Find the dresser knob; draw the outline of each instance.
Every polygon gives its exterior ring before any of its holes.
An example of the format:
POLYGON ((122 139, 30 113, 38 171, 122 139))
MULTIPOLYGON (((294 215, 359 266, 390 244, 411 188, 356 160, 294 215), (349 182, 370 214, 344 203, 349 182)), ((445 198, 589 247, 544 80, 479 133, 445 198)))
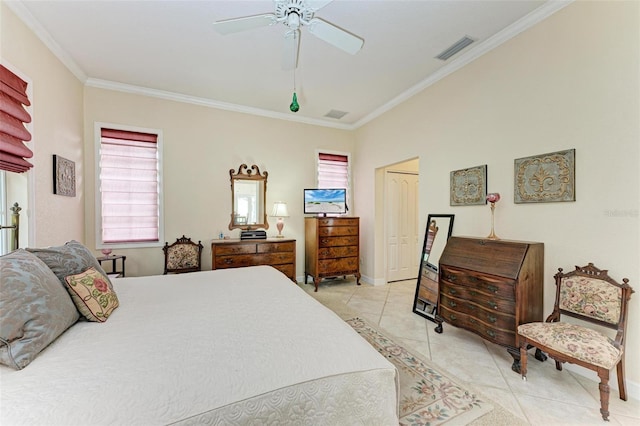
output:
POLYGON ((494 323, 497 321, 497 318, 494 316, 489 315, 487 318, 488 318, 489 322, 494 323))
POLYGON ((497 287, 493 285, 488 285, 487 288, 490 291, 496 293, 498 291, 498 287, 497 287))
POLYGON ((233 263, 233 259, 228 258, 224 260, 224 263, 227 265, 229 265, 233 263))
POLYGON ((449 301, 449 306, 452 307, 456 307, 457 305, 457 303, 453 301, 449 301))
POLYGON ((450 317, 451 320, 453 321, 457 320, 457 316, 453 314, 451 314, 450 317))
POLYGON ((458 292, 454 289, 449 289, 449 293, 453 295, 454 295, 458 292))
POLYGON ((491 301, 487 302, 490 307, 494 309, 497 309, 497 304, 495 302, 491 301))
POLYGON ((487 334, 492 337, 494 338, 496 337, 496 333, 492 330, 487 330, 487 334))

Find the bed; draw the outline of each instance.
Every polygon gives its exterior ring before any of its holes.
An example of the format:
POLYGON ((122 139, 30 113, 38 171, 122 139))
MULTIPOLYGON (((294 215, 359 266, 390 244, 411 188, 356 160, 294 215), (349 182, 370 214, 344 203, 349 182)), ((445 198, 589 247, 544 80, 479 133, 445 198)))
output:
MULTIPOLYGON (((59 425, 142 424, 146 425, 233 424, 353 424, 398 425, 398 377, 396 369, 340 318, 308 295, 280 272, 268 265, 182 274, 112 279, 111 285, 119 303, 104 322, 76 321, 20 370, 0 364, 0 424, 59 425)), ((1 291, 11 279, 3 265, 1 291)))

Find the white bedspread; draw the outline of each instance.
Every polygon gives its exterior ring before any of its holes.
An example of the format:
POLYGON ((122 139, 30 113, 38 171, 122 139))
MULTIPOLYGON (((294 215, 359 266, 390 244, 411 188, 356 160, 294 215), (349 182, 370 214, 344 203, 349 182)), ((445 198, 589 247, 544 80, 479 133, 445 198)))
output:
POLYGON ((348 325, 273 268, 260 266, 174 275, 116 279, 113 284, 121 303, 106 323, 79 322, 70 328, 23 370, 16 371, 0 365, 0 424, 56 425, 263 424, 397 425, 397 373, 394 367, 348 325))

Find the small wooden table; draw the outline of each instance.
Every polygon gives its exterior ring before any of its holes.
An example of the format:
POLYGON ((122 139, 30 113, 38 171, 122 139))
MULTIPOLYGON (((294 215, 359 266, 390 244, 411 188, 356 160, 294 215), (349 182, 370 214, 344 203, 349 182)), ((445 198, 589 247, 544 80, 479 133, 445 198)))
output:
POLYGON ((126 256, 122 255, 107 255, 109 256, 96 257, 101 266, 103 262, 111 261, 111 272, 105 271, 110 278, 114 278, 125 277, 125 266, 126 256), (121 269, 117 269, 117 260, 121 260, 121 269))

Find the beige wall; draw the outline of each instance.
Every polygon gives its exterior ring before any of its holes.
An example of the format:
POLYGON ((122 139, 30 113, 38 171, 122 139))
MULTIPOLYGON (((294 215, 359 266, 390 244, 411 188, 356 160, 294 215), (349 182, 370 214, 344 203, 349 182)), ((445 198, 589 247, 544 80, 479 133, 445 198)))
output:
POLYGON ((32 90, 32 122, 33 140, 28 145, 34 152, 34 157, 30 160, 34 166, 29 172, 32 183, 29 205, 21 212, 23 223, 29 222, 32 235, 29 245, 40 247, 59 244, 72 239, 84 241, 83 122, 82 101, 83 85, 13 13, 3 2, 0 6, 1 22, 1 45, 0 54, 3 63, 9 64, 11 69, 18 72, 21 77, 28 79, 32 90), (52 179, 53 169, 52 154, 59 155, 76 163, 76 197, 54 195, 52 179))
POLYGON ((627 276, 636 291, 630 305, 627 370, 635 395, 639 395, 640 364, 633 361, 640 358, 640 253, 639 249, 640 139, 640 66, 640 2, 576 2, 439 82, 357 131, 357 145, 354 168, 358 198, 354 213, 362 218, 364 273, 383 280, 384 247, 373 223, 380 219, 369 206, 383 204, 374 197, 376 188, 375 169, 419 155, 421 199, 420 206, 421 230, 425 227, 428 213, 455 213, 454 235, 485 236, 490 233, 490 211, 488 206, 449 207, 449 171, 488 164, 488 191, 501 193, 503 197, 496 207, 496 234, 505 239, 541 241, 545 243, 545 315, 551 312, 555 288, 552 277, 560 266, 566 270, 590 262, 607 269, 618 281, 627 276), (576 202, 514 205, 514 158, 576 148, 576 202))
MULTIPOLYGON (((285 219, 284 236, 297 239, 297 276, 304 274, 304 247, 303 188, 315 186, 315 149, 352 151, 354 147, 353 134, 345 131, 319 127, 142 96, 88 87, 85 91, 86 236, 89 247, 95 248, 95 213, 94 122, 104 122, 162 130, 164 142, 164 186, 165 238, 170 243, 183 234, 204 244, 203 259, 204 269, 211 269, 210 243, 222 230, 228 235, 239 238, 239 230, 229 231, 231 204, 229 170, 238 168, 242 163, 259 165, 261 172, 268 171, 267 200, 268 215, 275 201, 287 201, 290 217, 285 219)), ((164 255, 160 247, 143 249, 119 249, 114 251, 127 255, 126 268, 128 276, 159 274, 163 272, 164 255)), ((276 218, 268 218, 270 225, 268 236, 278 235, 275 226, 276 218)))

